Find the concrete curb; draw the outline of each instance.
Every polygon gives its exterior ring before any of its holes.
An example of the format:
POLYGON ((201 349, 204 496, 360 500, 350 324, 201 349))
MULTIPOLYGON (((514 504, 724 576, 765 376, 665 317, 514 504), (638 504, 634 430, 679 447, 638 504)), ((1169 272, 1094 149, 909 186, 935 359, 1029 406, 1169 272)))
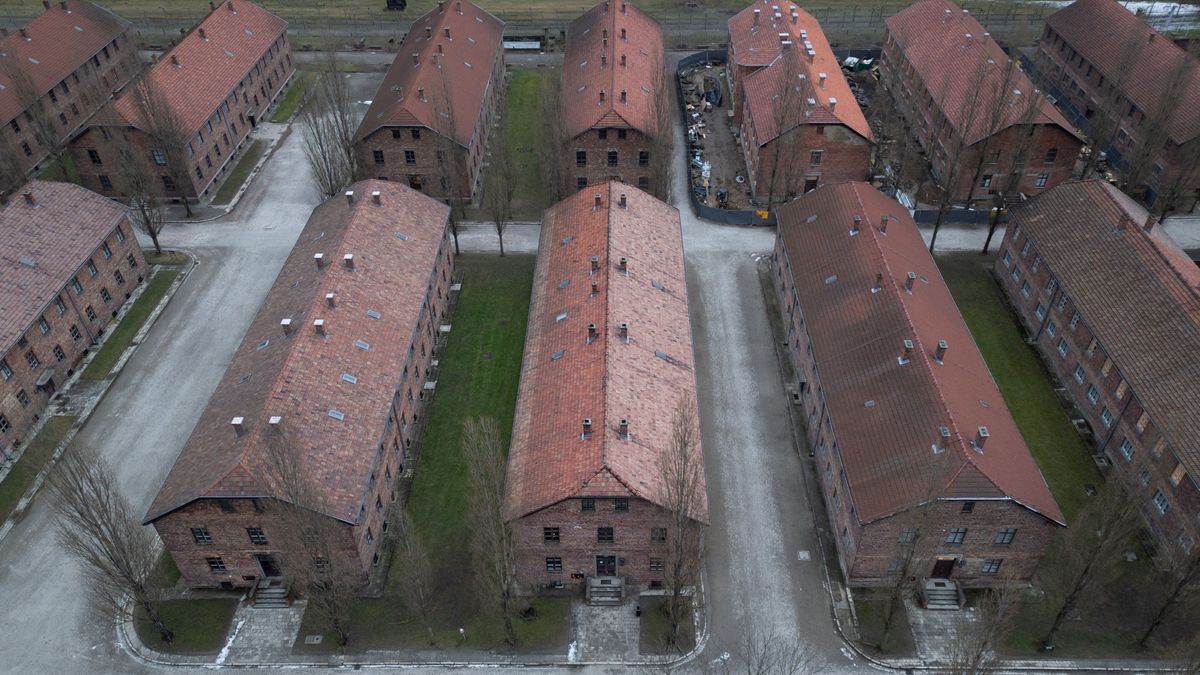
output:
MULTIPOLYGON (((181 272, 113 366, 106 383, 101 390, 80 412, 77 420, 66 433, 9 516, 0 527, 0 544, 24 516, 37 494, 43 486, 49 473, 78 433, 86 423, 97 406, 103 401, 111 387, 117 380, 129 359, 148 333, 182 284, 190 275, 191 271, 199 262, 191 252, 184 251, 192 261, 192 265, 181 272)), ((100 342, 77 368, 76 373, 69 382, 74 383, 78 380, 104 344, 100 342)), ((154 275, 150 275, 130 299, 118 318, 122 320, 148 286, 154 275)), ((47 415, 44 419, 48 420, 54 415, 47 415)))

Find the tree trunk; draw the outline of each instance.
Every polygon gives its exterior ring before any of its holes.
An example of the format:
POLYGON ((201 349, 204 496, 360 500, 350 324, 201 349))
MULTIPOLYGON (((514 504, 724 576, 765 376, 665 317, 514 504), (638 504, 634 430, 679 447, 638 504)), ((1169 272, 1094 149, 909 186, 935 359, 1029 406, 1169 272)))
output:
POLYGON ((194 215, 190 205, 190 200, 184 195, 183 202, 185 207, 185 211, 186 217, 190 218, 194 215))
POLYGON ((174 639, 174 634, 162 618, 155 603, 146 598, 142 598, 139 602, 145 612, 147 617, 155 627, 159 634, 161 641, 166 644, 172 643, 174 639))
POLYGON ((501 609, 506 643, 510 645, 517 645, 517 640, 510 610, 511 598, 507 591, 502 594, 501 603, 501 609))
POLYGON ((997 227, 1002 207, 1001 206, 997 206, 994 212, 990 215, 989 222, 989 228, 988 233, 981 251, 981 255, 985 255, 989 252, 989 248, 997 227))
POLYGON ((458 226, 457 221, 453 214, 453 207, 451 207, 450 228, 454 244, 455 254, 457 257, 461 253, 459 244, 458 233, 458 226))
POLYGON ((502 232, 498 233, 499 247, 499 255, 503 258, 505 255, 503 236, 502 232))
POLYGON ((943 221, 947 205, 944 199, 940 204, 933 228, 929 249, 930 253, 933 255, 938 234, 943 221))
POLYGON ((152 240, 156 253, 162 255, 162 249, 158 237, 158 231, 151 227, 152 228, 147 228, 148 234, 152 240))

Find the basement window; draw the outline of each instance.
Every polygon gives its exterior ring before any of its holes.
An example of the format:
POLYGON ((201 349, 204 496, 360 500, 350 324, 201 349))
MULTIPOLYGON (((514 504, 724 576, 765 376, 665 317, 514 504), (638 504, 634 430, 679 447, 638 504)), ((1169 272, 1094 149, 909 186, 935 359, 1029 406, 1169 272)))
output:
POLYGON ((329 409, 327 414, 330 417, 338 421, 344 421, 346 415, 341 411, 334 409, 329 409))

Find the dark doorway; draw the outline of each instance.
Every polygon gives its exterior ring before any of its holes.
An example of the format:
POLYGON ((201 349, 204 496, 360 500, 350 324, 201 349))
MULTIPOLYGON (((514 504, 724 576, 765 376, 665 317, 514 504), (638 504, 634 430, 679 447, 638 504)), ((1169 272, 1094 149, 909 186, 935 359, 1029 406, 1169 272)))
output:
POLYGON ((934 578, 949 578, 953 571, 956 561, 953 559, 937 559, 930 576, 934 578))
POLYGON ((596 572, 597 576, 616 576, 616 556, 596 556, 596 572))
POLYGON ((273 555, 261 555, 255 555, 255 558, 262 572, 263 578, 275 578, 283 576, 281 570, 273 555))
POLYGON ((251 127, 254 128, 256 127, 256 117, 253 115, 249 115, 248 117, 251 127))
POLYGON ((806 178, 804 186, 804 192, 806 193, 816 189, 818 185, 818 178, 806 178))

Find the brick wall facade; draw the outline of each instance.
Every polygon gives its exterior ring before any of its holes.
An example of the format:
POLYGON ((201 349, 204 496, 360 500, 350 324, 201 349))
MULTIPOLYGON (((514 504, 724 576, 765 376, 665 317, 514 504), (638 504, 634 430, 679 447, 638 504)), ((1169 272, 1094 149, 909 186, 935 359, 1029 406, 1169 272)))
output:
MULTIPOLYGON (((448 232, 443 238, 435 267, 431 272, 419 321, 411 339, 408 359, 398 379, 388 421, 375 448, 363 448, 363 452, 374 452, 376 459, 364 491, 363 508, 354 525, 346 524, 346 553, 366 573, 377 563, 379 549, 396 492, 396 480, 407 470, 408 450, 414 440, 414 430, 424 402, 430 394, 423 388, 429 376, 441 324, 445 318, 454 271, 453 247, 448 232)), ((213 499, 199 499, 155 521, 154 525, 188 584, 193 587, 238 586, 249 585, 247 577, 262 577, 262 571, 256 555, 276 554, 275 563, 282 565, 282 556, 268 546, 255 546, 250 543, 245 527, 262 527, 269 541, 285 541, 284 537, 271 535, 281 525, 277 516, 271 516, 270 500, 260 500, 257 510, 253 499, 230 499, 233 511, 223 511, 213 499), (207 528, 213 537, 211 543, 197 544, 191 528, 207 528), (225 571, 213 572, 206 560, 212 557, 220 557, 225 571)))
POLYGON ((147 268, 129 220, 124 220, 101 241, 87 260, 81 261, 74 277, 63 280, 63 285, 55 296, 43 299, 45 306, 40 318, 46 322, 44 326, 37 320, 26 329, 21 340, 4 354, 0 363, 0 428, 0 449, 9 449, 19 442, 29 440, 23 437, 44 411, 50 397, 73 374, 75 366, 105 329, 132 291, 142 280, 147 268), (38 381, 49 368, 54 372, 42 387, 37 386, 38 381), (39 365, 31 366, 30 353, 39 365))
MULTIPOLYGON (((207 121, 194 133, 187 146, 189 182, 183 186, 170 179, 165 165, 159 165, 163 170, 158 184, 160 196, 175 200, 186 198, 193 201, 207 195, 218 185, 217 179, 233 167, 250 133, 296 71, 286 34, 282 33, 232 91, 209 113, 207 121)), ((112 155, 111 144, 115 142, 137 147, 139 152, 153 161, 152 142, 142 130, 125 127, 91 126, 71 141, 70 149, 83 185, 91 190, 115 198, 127 197, 128 190, 112 155)))
POLYGON ((50 148, 38 139, 38 130, 51 127, 56 131, 55 144, 65 144, 71 136, 76 131, 120 89, 126 85, 140 69, 136 40, 136 31, 131 27, 80 64, 71 74, 42 95, 36 106, 30 106, 15 118, 4 121, 5 133, 19 161, 22 170, 28 172, 45 159, 50 148))
POLYGON ((567 159, 568 184, 564 187, 568 194, 588 185, 596 184, 612 179, 649 191, 652 166, 650 153, 654 151, 652 140, 637 130, 630 128, 592 128, 575 137, 567 146, 570 155, 567 159), (614 162, 612 153, 616 153, 614 162))
POLYGON ((857 587, 887 584, 887 576, 903 552, 901 532, 907 528, 921 532, 916 540, 918 560, 925 561, 928 567, 915 570, 917 576, 931 576, 938 559, 956 561, 949 576, 968 588, 988 586, 1000 574, 1007 578, 1030 579, 1058 527, 1055 523, 1011 500, 975 500, 938 498, 934 502, 867 523, 861 523, 855 511, 835 431, 824 402, 822 382, 810 346, 804 315, 795 292, 790 260, 782 244, 782 238, 777 238, 774 254, 774 284, 780 306, 790 358, 797 372, 804 375, 800 405, 804 413, 806 442, 813 451, 822 494, 838 551, 840 565, 848 583, 857 587), (1010 543, 996 544, 1003 529, 1015 530, 1010 543), (963 529, 961 544, 947 541, 954 529, 963 529), (984 566, 989 563, 995 566, 994 571, 985 571, 984 566))
POLYGON ((623 577, 627 586, 662 581, 663 571, 651 565, 656 561, 665 565, 668 547, 665 541, 652 541, 652 528, 668 528, 670 513, 653 503, 636 498, 628 498, 628 511, 617 511, 615 498, 594 498, 594 511, 582 510, 583 500, 572 498, 513 521, 514 537, 518 551, 518 573, 520 580, 534 590, 556 582, 582 585, 587 577, 600 576, 597 565, 597 556, 616 556, 615 575, 623 577), (599 543, 598 528, 612 527, 613 543, 599 543), (558 542, 547 542, 545 528, 557 528, 558 542), (554 570, 553 559, 557 559, 560 568, 554 570))
POLYGON ((1022 325, 1053 374, 1067 391, 1093 430, 1099 452, 1104 454, 1114 467, 1112 471, 1129 484, 1139 499, 1149 528, 1160 542, 1178 545, 1190 552, 1200 537, 1194 514, 1200 513, 1200 489, 1163 439, 1150 413, 1144 410, 1133 387, 1121 375, 1121 364, 1114 362, 1088 326, 1088 318, 1079 312, 1071 299, 1071 289, 1061 286, 1053 270, 1041 259, 1035 243, 1016 221, 1010 222, 993 269, 1022 325))
POLYGON ((764 199, 772 196, 772 182, 775 200, 793 197, 828 183, 862 180, 866 178, 870 165, 872 149, 870 142, 844 125, 836 124, 804 124, 760 146, 749 110, 742 110, 741 137, 743 154, 749 171, 750 185, 755 198, 764 199), (784 153, 777 160, 776 153, 784 153))
MULTIPOLYGON (((962 203, 970 197, 972 204, 988 203, 1005 179, 1001 174, 1016 165, 1021 175, 1015 190, 1032 196, 1070 179, 1082 145, 1081 140, 1056 124, 1037 124, 1034 131, 1034 138, 1025 144, 1023 161, 1014 163, 1023 143, 1020 135, 1028 131, 1017 126, 1001 130, 986 141, 982 140, 966 147, 959 153, 953 200, 962 203), (977 168, 985 153, 977 184, 971 190, 977 168)), ((908 60, 893 37, 888 34, 883 49, 880 84, 887 90, 904 119, 907 130, 926 153, 934 175, 944 177, 956 170, 951 165, 955 149, 960 145, 956 132, 938 106, 937 95, 908 60)))

